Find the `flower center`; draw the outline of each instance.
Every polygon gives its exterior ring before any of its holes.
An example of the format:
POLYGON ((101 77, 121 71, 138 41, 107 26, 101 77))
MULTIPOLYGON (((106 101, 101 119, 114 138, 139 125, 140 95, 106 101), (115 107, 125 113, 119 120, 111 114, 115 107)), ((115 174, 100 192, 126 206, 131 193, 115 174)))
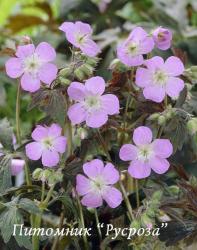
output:
POLYGON ((104 188, 106 185, 102 177, 101 176, 97 176, 94 180, 91 181, 91 187, 94 192, 101 192, 104 188))
POLYGON ((132 55, 132 56, 136 56, 138 54, 138 50, 139 46, 136 42, 130 42, 128 46, 128 53, 132 55))
POLYGON ((53 148, 53 139, 49 137, 48 137, 44 139, 43 140, 42 142, 45 149, 50 150, 53 148))
POLYGON ((76 35, 76 39, 78 43, 82 45, 84 43, 87 36, 86 34, 80 34, 80 33, 76 35))
POLYGON ((86 97, 86 98, 84 102, 84 106, 87 110, 88 112, 92 112, 100 109, 101 107, 101 103, 100 96, 90 96, 86 97))
POLYGON ((165 35, 167 35, 167 33, 165 32, 159 32, 158 35, 158 39, 161 43, 162 42, 166 40, 165 35))
POLYGON ((166 84, 168 77, 168 75, 163 71, 159 69, 159 70, 156 71, 153 76, 153 80, 155 84, 164 86, 166 84))
POLYGON ((34 53, 34 54, 26 58, 23 63, 24 70, 25 72, 30 74, 36 76, 42 64, 42 63, 38 55, 34 53))
POLYGON ((144 162, 146 162, 151 158, 153 154, 153 150, 151 145, 150 144, 148 145, 144 145, 139 147, 138 155, 138 159, 144 162))

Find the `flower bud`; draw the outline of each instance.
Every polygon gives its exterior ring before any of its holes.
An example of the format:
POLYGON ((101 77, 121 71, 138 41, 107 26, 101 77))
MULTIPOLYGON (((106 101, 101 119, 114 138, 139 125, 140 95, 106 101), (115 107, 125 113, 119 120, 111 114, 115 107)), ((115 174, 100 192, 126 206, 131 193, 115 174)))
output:
POLYGON ((61 69, 59 73, 59 75, 64 77, 68 77, 73 73, 73 69, 71 67, 67 67, 62 69, 61 69))
POLYGON ((141 227, 141 223, 139 221, 135 220, 133 220, 130 226, 132 228, 139 229, 141 227))
POLYGON ((152 222, 152 221, 149 216, 148 217, 146 213, 144 213, 143 215, 142 213, 141 219, 142 225, 146 227, 146 228, 150 228, 151 229, 153 225, 152 222))
POLYGON ((158 124, 161 125, 165 125, 166 121, 166 119, 164 115, 160 115, 158 119, 158 124))
POLYGON ((172 34, 170 30, 165 28, 159 27, 153 31, 152 34, 156 47, 162 50, 166 50, 170 48, 172 39, 172 34))
POLYGON ((37 180, 41 180, 40 179, 42 175, 43 169, 40 168, 36 168, 33 173, 32 175, 33 179, 37 180))
POLYGON ((74 72, 75 75, 78 80, 84 80, 86 78, 85 73, 81 70, 80 66, 79 68, 77 68, 74 72))
POLYGON ((196 134, 197 130, 197 118, 196 117, 191 119, 187 122, 187 127, 190 134, 192 135, 196 134))
POLYGON ((152 196, 152 200, 157 200, 157 201, 161 200, 163 193, 163 192, 159 190, 155 192, 154 192, 152 196))
POLYGON ((59 77, 60 82, 61 84, 66 86, 70 85, 71 81, 68 79, 61 77, 59 77))
POLYGON ((157 120, 159 118, 160 114, 158 113, 153 113, 155 114, 150 115, 148 119, 149 120, 154 121, 152 120, 157 120))

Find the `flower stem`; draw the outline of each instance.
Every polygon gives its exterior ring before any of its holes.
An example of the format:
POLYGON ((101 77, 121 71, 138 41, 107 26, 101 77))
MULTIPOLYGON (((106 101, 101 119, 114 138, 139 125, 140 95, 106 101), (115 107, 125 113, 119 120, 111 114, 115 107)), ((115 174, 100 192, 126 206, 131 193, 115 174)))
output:
POLYGON ((128 215, 131 222, 133 222, 131 221, 135 219, 135 218, 133 214, 133 211, 129 200, 125 189, 123 184, 121 180, 119 180, 120 189, 121 189, 125 202, 128 210, 128 215))
POLYGON ((166 94, 164 101, 165 107, 165 109, 167 109, 168 103, 168 99, 166 94))
MULTIPOLYGON (((36 215, 34 218, 34 220, 33 227, 37 229, 38 228, 40 228, 42 218, 42 214, 45 209, 47 208, 48 204, 49 201, 52 195, 55 185, 55 184, 51 186, 47 194, 47 196, 44 201, 41 201, 39 205, 41 213, 41 214, 36 215)), ((33 250, 39 250, 39 235, 35 234, 33 234, 32 239, 33 250)), ((43 197, 43 190, 42 188, 42 193, 41 197, 43 197)))
POLYGON ((102 235, 99 225, 99 220, 98 215, 96 207, 94 210, 96 222, 97 230, 98 228, 99 238, 101 242, 102 240, 102 235))
MULTIPOLYGON (((76 193, 77 201, 78 206, 79 210, 80 221, 82 228, 85 228, 85 224, 84 219, 82 207, 77 193, 75 192, 76 193)), ((87 238, 85 234, 83 234, 83 238, 85 249, 87 250, 89 249, 88 244, 87 238)))
POLYGON ((139 192, 139 188, 138 181, 139 180, 135 179, 136 189, 136 197, 137 203, 137 207, 138 209, 140 205, 139 192))
POLYGON ((107 146, 98 128, 97 133, 97 135, 100 142, 106 155, 108 160, 111 161, 112 161, 110 154, 109 154, 107 146))
POLYGON ((17 142, 20 146, 21 144, 21 138, 20 123, 20 103, 21 91, 20 82, 18 82, 17 92, 16 103, 16 132, 17 142))

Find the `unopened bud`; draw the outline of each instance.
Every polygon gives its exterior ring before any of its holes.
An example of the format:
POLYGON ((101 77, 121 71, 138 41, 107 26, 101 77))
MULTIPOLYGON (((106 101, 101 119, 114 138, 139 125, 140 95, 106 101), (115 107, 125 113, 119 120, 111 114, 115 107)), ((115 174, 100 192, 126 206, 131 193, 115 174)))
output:
POLYGON ((40 168, 36 168, 33 173, 32 175, 33 179, 37 180, 41 180, 40 179, 42 175, 43 169, 40 168))
POLYGON ((197 118, 196 117, 191 119, 187 122, 187 127, 190 134, 193 135, 197 133, 197 118))
POLYGON ((165 125, 166 121, 166 119, 164 115, 160 115, 158 119, 158 124, 161 125, 165 125))
POLYGON ((148 119, 152 121, 155 120, 157 120, 159 118, 160 114, 159 113, 155 113, 151 115, 150 115, 148 119))

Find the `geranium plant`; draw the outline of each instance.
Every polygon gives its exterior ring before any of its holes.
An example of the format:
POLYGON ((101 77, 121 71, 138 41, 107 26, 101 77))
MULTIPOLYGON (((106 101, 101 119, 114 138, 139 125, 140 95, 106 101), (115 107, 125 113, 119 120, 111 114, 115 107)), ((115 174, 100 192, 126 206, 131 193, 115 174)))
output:
MULTIPOLYGON (((154 233, 158 239, 161 222, 169 222, 169 232, 171 223, 175 223, 176 213, 167 209, 170 205, 166 197, 178 199, 178 194, 185 194, 181 189, 187 190, 189 184, 195 194, 196 186, 189 182, 189 177, 185 178, 184 185, 178 184, 169 187, 165 183, 176 174, 184 176, 184 172, 176 158, 176 154, 192 136, 196 138, 197 126, 195 114, 186 107, 190 105, 191 93, 188 84, 192 69, 188 67, 177 53, 172 54, 165 59, 158 53, 158 49, 163 51, 173 47, 173 32, 166 27, 157 27, 153 31, 140 27, 134 27, 126 39, 117 44, 116 54, 109 67, 110 80, 105 80, 97 71, 97 64, 103 60, 100 44, 94 41, 93 30, 89 24, 80 21, 72 22, 66 21, 59 26, 59 37, 64 31, 66 38, 65 45, 71 60, 64 66, 56 66, 56 51, 51 44, 45 41, 34 45, 30 38, 26 44, 19 44, 5 63, 5 74, 12 79, 17 88, 16 103, 16 121, 11 128, 9 120, 3 119, 0 124, 1 158, 1 180, 0 184, 1 200, 0 206, 1 216, 0 226, 2 237, 5 243, 14 238, 19 246, 35 250, 44 249, 122 249, 129 247, 140 249, 153 240, 154 233), (20 107, 24 96, 32 96, 27 110, 36 109, 42 112, 42 118, 27 135, 22 131, 20 107), (108 224, 121 228, 133 228, 140 231, 132 237, 127 233, 118 237, 109 232, 108 224), (13 186, 13 176, 17 176, 24 172, 24 181, 17 186, 13 186), (71 232, 91 227, 91 233, 76 234, 71 232), (34 233, 41 228, 45 228, 45 234, 34 233), (57 233, 64 229, 69 232, 66 236, 57 233), (143 237, 140 232, 149 232, 143 237), (67 236, 70 242, 65 243, 67 236), (180 135, 181 128, 184 135, 180 135), (55 234, 50 232, 56 229, 55 234)), ((188 218, 197 218, 197 207, 194 203, 195 208, 188 218)), ((192 207, 188 205, 187 213, 191 213, 192 207)))

